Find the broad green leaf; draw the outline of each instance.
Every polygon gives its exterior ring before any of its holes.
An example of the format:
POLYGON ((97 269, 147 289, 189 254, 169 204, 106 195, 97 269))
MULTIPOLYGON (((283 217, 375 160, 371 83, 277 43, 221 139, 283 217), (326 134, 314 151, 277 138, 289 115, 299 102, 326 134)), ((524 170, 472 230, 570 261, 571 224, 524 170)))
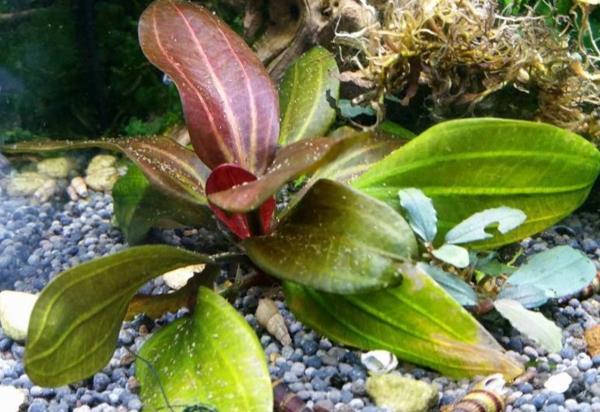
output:
POLYGON ((202 205, 206 205, 206 199, 204 195, 204 184, 210 171, 198 158, 194 153, 167 137, 140 137, 138 138, 108 139, 101 139, 85 141, 60 141, 56 140, 24 142, 9 145, 1 146, 0 151, 7 153, 39 153, 57 151, 96 148, 122 152, 140 168, 151 183, 160 191, 170 196, 185 201, 202 205))
POLYGON ((331 107, 330 100, 335 102, 339 95, 340 82, 338 77, 339 72, 335 58, 330 52, 321 47, 315 47, 304 54, 293 63, 287 70, 280 84, 279 92, 282 115, 279 139, 279 144, 286 144, 306 138, 324 136, 335 119, 336 115, 335 109, 331 107))
POLYGON ((450 244, 443 244, 440 248, 432 250, 432 255, 438 259, 442 261, 450 264, 458 268, 466 268, 469 264, 469 254, 468 250, 462 247, 450 244))
POLYGON ((223 163, 234 163, 255 174, 262 174, 271 161, 276 149, 279 132, 279 109, 277 93, 268 73, 257 56, 241 37, 209 10, 192 2, 180 0, 155 0, 145 10, 139 20, 138 31, 140 45, 147 59, 155 66, 172 78, 178 89, 191 141, 199 158, 212 169, 223 163))
POLYGON ((398 138, 409 140, 417 136, 413 132, 392 121, 388 120, 384 120, 384 121, 380 123, 377 127, 377 131, 384 134, 398 138))
POLYGON ((479 248, 494 247, 513 242, 540 231, 567 216, 585 200, 600 170, 600 153, 593 145, 578 135, 547 124, 489 118, 447 121, 436 125, 410 141, 374 166, 354 182, 353 186, 399 209, 396 193, 403 188, 419 188, 434 201, 438 215, 438 238, 464 219, 481 210, 503 206, 521 209, 529 218, 519 228, 475 245, 479 248))
POLYGON ((297 204, 316 181, 323 178, 345 183, 352 181, 369 169, 371 165, 380 160, 402 145, 402 140, 394 139, 370 132, 358 132, 346 126, 335 130, 329 138, 341 139, 332 152, 319 166, 304 184, 301 190, 292 196, 286 208, 279 213, 279 218, 283 218, 297 204))
POLYGON ((410 261, 417 251, 416 241, 410 228, 401 216, 387 205, 339 183, 323 179, 314 184, 301 201, 269 235, 245 239, 242 244, 251 260, 265 272, 279 278, 293 281, 325 291, 337 293, 353 293, 381 288, 401 281, 402 263, 410 261))
POLYGON ((288 282, 284 284, 286 300, 291 310, 299 320, 319 333, 339 343, 365 350, 384 349, 392 352, 405 361, 432 368, 450 377, 467 377, 500 373, 511 380, 523 372, 523 368, 511 358, 503 353, 502 349, 482 326, 429 276, 418 266, 412 270, 405 270, 403 281, 399 286, 370 293, 350 295, 329 294, 288 282))
POLYGON ((471 286, 455 275, 449 273, 436 266, 426 264, 422 264, 422 268, 439 284, 443 287, 446 292, 450 294, 453 298, 463 306, 476 306, 478 303, 478 296, 471 286))
POLYGON ((353 181, 368 170, 371 166, 385 157, 404 144, 402 140, 390 138, 380 134, 369 132, 358 132, 354 131, 346 134, 346 138, 340 143, 335 157, 331 156, 331 161, 323 164, 315 173, 312 177, 313 182, 320 178, 324 178, 345 183, 353 181))
POLYGON ((130 245, 136 244, 143 240, 152 227, 205 226, 214 224, 209 207, 174 198, 170 198, 153 187, 138 167, 134 165, 130 165, 126 174, 118 179, 112 191, 114 202, 114 213, 117 224, 123 233, 125 238, 130 245))
POLYGON ((499 299, 494 302, 494 306, 497 311, 512 324, 513 327, 526 336, 535 341, 542 347, 549 352, 559 352, 562 347, 562 330, 551 321, 544 317, 541 313, 532 311, 525 308, 518 302, 510 299, 499 299))
POLYGON ((141 382, 141 397, 145 405, 145 410, 154 411, 169 410, 163 395, 163 391, 174 411, 183 411, 186 406, 203 404, 224 412, 268 412, 273 410, 273 393, 264 353, 255 333, 246 321, 226 300, 207 288, 200 287, 194 312, 191 317, 178 320, 153 335, 141 348, 140 357, 136 363, 136 376, 141 382))
POLYGON ((544 291, 547 298, 558 298, 577 293, 590 284, 596 275, 596 270, 593 262, 581 252, 574 249, 569 246, 563 245, 534 255, 530 260, 511 275, 505 284, 504 289, 529 285, 533 285, 544 291))
POLYGON ((518 302, 526 308, 535 308, 543 305, 549 300, 544 290, 532 284, 525 284, 517 286, 507 286, 506 283, 498 295, 496 299, 510 299, 518 302))
POLYGON ((406 211, 408 221, 411 227, 420 238, 426 242, 432 242, 435 238, 437 231, 437 218, 436 211, 431 201, 420 189, 409 188, 398 191, 398 195, 400 199, 400 204, 406 211))
POLYGON ((521 210, 505 207, 498 208, 488 209, 474 214, 461 222, 453 228, 446 234, 445 239, 446 243, 455 244, 470 243, 482 240, 493 238, 493 235, 484 230, 493 225, 497 225, 497 229, 501 234, 505 234, 521 225, 528 218, 521 210))
POLYGON ((130 300, 141 286, 149 280, 171 270, 196 263, 211 263, 208 257, 173 247, 159 245, 128 248, 121 252, 85 263, 61 273, 45 287, 35 305, 29 326, 25 357, 25 369, 32 381, 41 386, 60 386, 87 378, 107 364, 114 351, 119 331, 130 300))

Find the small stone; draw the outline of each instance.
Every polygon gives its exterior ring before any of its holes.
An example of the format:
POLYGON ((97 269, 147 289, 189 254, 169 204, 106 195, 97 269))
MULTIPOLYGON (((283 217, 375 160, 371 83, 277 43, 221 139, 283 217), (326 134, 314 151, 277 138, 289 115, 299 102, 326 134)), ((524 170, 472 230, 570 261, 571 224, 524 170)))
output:
POLYGON ((74 167, 74 163, 72 159, 64 157, 56 157, 42 160, 37 163, 37 171, 42 174, 52 178, 66 178, 74 167))
POLYGON ((77 176, 72 179, 68 188, 72 188, 73 191, 75 195, 75 199, 72 198, 72 200, 76 201, 78 197, 85 198, 88 196, 88 190, 87 186, 83 177, 79 176, 77 176))
POLYGON ((31 196, 49 180, 49 178, 36 172, 22 172, 10 178, 6 185, 6 190, 9 195, 13 197, 24 196, 31 196))
POLYGON ((593 357, 600 354, 600 324, 586 330, 584 334, 584 338, 587 345, 587 349, 589 354, 593 357))
POLYGON ((305 370, 306 368, 304 364, 299 362, 294 362, 296 363, 293 363, 290 370, 294 375, 299 377, 303 375, 304 375, 305 370))
POLYGON ((16 341, 24 341, 27 335, 30 316, 38 296, 33 294, 22 292, 4 290, 0 294, 0 323, 6 335, 16 341))
POLYGON ((14 387, 10 386, 0 385, 0 398, 3 412, 17 412, 20 410, 20 406, 25 402, 26 398, 25 392, 14 387))
POLYGON ((101 154, 93 157, 90 161, 87 167, 86 171, 86 175, 92 174, 100 170, 113 167, 118 159, 115 156, 103 154, 101 154))
POLYGON ((33 198, 42 203, 47 201, 55 195, 58 189, 58 186, 55 180, 47 180, 44 184, 33 193, 33 198))
POLYGON ((118 179, 119 175, 117 170, 113 168, 109 168, 105 169, 99 170, 91 174, 86 175, 85 179, 85 183, 92 189, 96 191, 106 192, 110 192, 118 179))
POLYGON ((438 397, 438 391, 436 387, 427 383, 404 377, 395 373, 390 374, 376 375, 369 377, 366 383, 366 388, 367 392, 373 399, 377 406, 388 408, 393 412, 423 412, 427 411, 436 404, 438 397))
POLYGON ((93 376, 93 386, 95 391, 101 392, 105 390, 110 383, 111 382, 109 376, 104 373, 99 373, 93 376))
POLYGON ((565 400, 564 394, 560 393, 554 393, 548 396, 547 403, 549 405, 563 405, 565 400))
POLYGON ((135 394, 139 393, 141 385, 140 382, 134 377, 132 376, 128 378, 127 383, 127 388, 130 392, 135 394))
POLYGON ((306 355, 313 355, 317 352, 319 345, 315 340, 311 339, 306 339, 301 342, 301 346, 303 351, 306 355))
POLYGON ((562 372, 555 375, 553 375, 544 383, 544 387, 549 390, 556 393, 561 394, 567 391, 572 383, 573 379, 567 372, 562 372))
POLYGON ((582 371, 586 371, 591 368, 592 368, 593 364, 592 360, 588 357, 586 355, 586 357, 579 359, 577 363, 578 368, 582 371))

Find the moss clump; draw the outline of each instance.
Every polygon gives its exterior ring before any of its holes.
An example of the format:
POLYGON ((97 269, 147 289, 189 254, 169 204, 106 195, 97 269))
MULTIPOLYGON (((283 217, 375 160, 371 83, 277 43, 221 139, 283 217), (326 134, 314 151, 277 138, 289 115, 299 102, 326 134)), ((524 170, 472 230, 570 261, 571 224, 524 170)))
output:
POLYGON ((499 106, 506 99, 498 98, 508 89, 512 101, 519 99, 518 95, 533 97, 534 107, 529 116, 600 140, 600 72, 597 65, 600 57, 596 44, 585 47, 584 32, 588 32, 589 5, 577 3, 573 8, 582 8, 577 19, 562 15, 557 18, 556 25, 548 21, 549 16, 536 16, 533 10, 522 16, 506 16, 499 12, 494 1, 487 0, 396 0, 377 3, 378 23, 357 33, 337 33, 336 42, 354 51, 352 59, 345 62, 353 67, 352 80, 367 90, 354 101, 368 101, 382 115, 385 97, 393 95, 406 107, 422 88, 428 92, 425 104, 433 118, 437 120, 477 112, 477 114, 496 114, 504 108, 490 106, 490 97, 496 98, 499 106))

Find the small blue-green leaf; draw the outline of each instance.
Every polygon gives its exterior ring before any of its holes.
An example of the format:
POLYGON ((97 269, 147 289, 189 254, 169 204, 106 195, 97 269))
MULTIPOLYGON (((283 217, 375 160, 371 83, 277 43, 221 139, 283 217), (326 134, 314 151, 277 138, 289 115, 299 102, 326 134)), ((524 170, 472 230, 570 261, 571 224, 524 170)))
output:
POLYGON ((562 347, 562 330, 552 322, 543 316, 541 313, 532 311, 525 308, 518 302, 510 299, 499 299, 494 302, 494 306, 499 313, 511 323, 514 328, 531 339, 535 341, 542 347, 551 353, 560 351, 562 347))
POLYGON ((476 306, 478 302, 478 296, 471 286, 456 276, 444 271, 440 268, 429 264, 419 264, 435 281, 443 287, 446 291, 450 295, 463 306, 476 306))
POLYGON ((457 225, 447 233, 445 239, 446 243, 459 244, 473 242, 493 238, 492 234, 486 232, 485 229, 494 224, 497 224, 497 228, 500 233, 504 234, 514 229, 523 223, 527 218, 524 212, 517 209, 506 207, 500 207, 485 210, 474 214, 457 225))
POLYGON ((413 188, 402 189, 398 192, 401 206, 406 210, 409 223, 414 232, 422 239, 426 242, 432 242, 436 236, 437 230, 437 218, 436 211, 431 200, 421 190, 413 188))
POLYGON ((509 299, 514 300, 520 303, 525 307, 530 309, 541 306, 547 302, 548 298, 545 293, 544 290, 532 284, 518 285, 520 286, 505 285, 498 295, 498 299, 509 299))
POLYGON ((439 248, 432 251, 433 256, 440 260, 450 264, 458 268, 466 268, 469 264, 469 255, 468 250, 462 247, 450 244, 445 244, 439 248))
POLYGON ((548 298, 558 298, 573 294, 584 288, 594 279, 596 272, 593 262, 582 253, 564 244, 535 255, 525 264, 520 267, 506 282, 505 288, 530 284, 542 289, 548 298))

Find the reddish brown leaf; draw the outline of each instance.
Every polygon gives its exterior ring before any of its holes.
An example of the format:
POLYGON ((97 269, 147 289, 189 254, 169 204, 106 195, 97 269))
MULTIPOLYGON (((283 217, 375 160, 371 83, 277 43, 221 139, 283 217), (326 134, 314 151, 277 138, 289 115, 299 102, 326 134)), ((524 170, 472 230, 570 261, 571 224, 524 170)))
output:
POLYGON ((147 58, 156 66, 170 76, 178 87, 191 139, 196 152, 205 164, 212 168, 224 163, 234 163, 253 173, 260 174, 267 168, 275 151, 279 129, 279 111, 276 91, 267 73, 259 60, 240 37, 210 12, 198 5, 179 0, 156 0, 144 11, 139 24, 140 44, 147 58))
MULTIPOLYGON (((210 203, 209 205, 217 217, 235 234, 241 239, 245 239, 255 234, 263 234, 269 232, 273 215, 275 208, 275 199, 272 197, 263 202, 258 211, 259 228, 254 228, 253 216, 242 213, 229 213, 210 203)), ((235 186, 247 184, 256 180, 256 176, 241 167, 234 164, 222 164, 213 170, 206 183, 206 189, 207 193, 212 193, 222 191, 235 186)))

